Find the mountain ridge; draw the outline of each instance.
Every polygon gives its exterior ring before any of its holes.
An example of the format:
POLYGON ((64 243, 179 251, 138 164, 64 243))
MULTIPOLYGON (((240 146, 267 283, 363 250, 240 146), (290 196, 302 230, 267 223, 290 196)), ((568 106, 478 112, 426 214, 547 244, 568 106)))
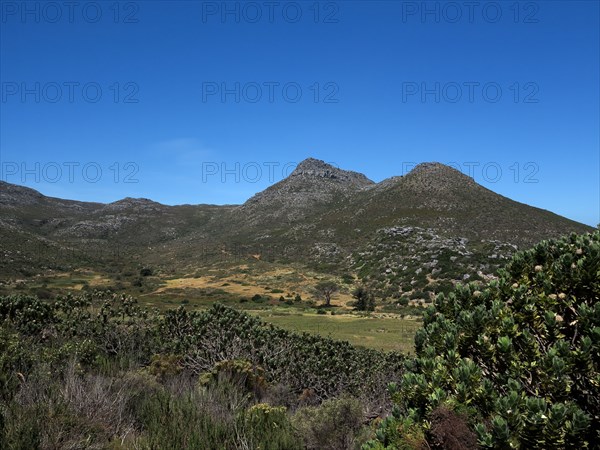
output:
POLYGON ((322 270, 346 271, 358 274, 365 283, 375 283, 379 291, 395 295, 398 284, 424 283, 424 273, 416 272, 419 267, 430 267, 429 280, 458 280, 465 276, 491 275, 501 262, 517 248, 524 248, 545 239, 573 232, 584 233, 593 228, 550 212, 514 201, 489 190, 455 169, 439 163, 421 163, 407 174, 375 183, 362 174, 337 168, 318 159, 308 158, 300 163, 289 176, 258 193, 240 205, 164 205, 149 199, 128 197, 109 203, 82 202, 47 197, 32 189, 6 183, 0 184, 0 253, 6 256, 0 263, 0 277, 25 271, 81 265, 81 258, 72 256, 71 252, 59 253, 56 249, 76 249, 88 264, 103 266, 106 262, 88 254, 90 248, 127 247, 125 263, 150 265, 161 269, 193 271, 199 265, 228 263, 222 255, 235 255, 235 261, 252 262, 258 254, 262 259, 302 264, 322 270), (42 258, 33 248, 49 248, 42 258))
MULTIPOLYGON (((554 214, 552 211, 518 202, 495 192, 479 184, 471 177, 450 166, 437 162, 421 162, 405 175, 392 176, 377 182, 372 181, 365 175, 359 172, 340 169, 319 159, 309 157, 299 163, 294 170, 285 178, 250 197, 245 202, 238 204, 186 203, 169 205, 161 203, 146 197, 126 197, 109 202, 87 201, 50 196, 30 187, 0 180, 0 204, 10 205, 10 201, 15 201, 15 192, 22 196, 19 200, 27 197, 42 200, 53 200, 97 207, 98 209, 112 205, 116 206, 126 204, 131 206, 136 205, 151 205, 168 208, 179 207, 241 207, 249 203, 253 203, 264 193, 286 181, 295 178, 302 178, 306 180, 317 180, 322 179, 331 180, 350 181, 368 190, 375 190, 389 188, 416 178, 422 179, 424 175, 430 181, 434 178, 447 184, 441 175, 448 175, 470 186, 476 186, 490 193, 510 200, 514 202, 554 214)), ((435 187, 433 183, 419 186, 428 188, 435 187)), ((574 220, 566 218, 572 222, 580 223, 574 220)), ((588 225, 582 224, 587 227, 592 228, 588 225)))

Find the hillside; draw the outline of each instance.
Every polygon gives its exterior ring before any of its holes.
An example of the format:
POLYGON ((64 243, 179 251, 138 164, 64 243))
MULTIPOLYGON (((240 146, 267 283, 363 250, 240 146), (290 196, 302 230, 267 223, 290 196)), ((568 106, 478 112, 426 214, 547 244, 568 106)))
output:
POLYGON ((2 237, 0 275, 6 280, 49 270, 67 270, 83 265, 100 270, 104 268, 151 266, 163 271, 188 272, 200 267, 259 260, 282 264, 299 264, 328 273, 355 276, 376 288, 382 298, 400 298, 404 295, 428 300, 434 291, 449 288, 455 280, 488 278, 516 249, 528 247, 539 241, 573 232, 587 232, 592 228, 546 211, 516 202, 490 191, 456 170, 438 163, 423 163, 404 176, 391 178, 376 184, 360 173, 340 169, 310 157, 301 163, 287 178, 258 193, 241 206, 194 205, 168 206, 145 199, 128 198, 108 204, 80 202, 47 197, 32 189, 5 183, 0 184, 0 233, 2 237))

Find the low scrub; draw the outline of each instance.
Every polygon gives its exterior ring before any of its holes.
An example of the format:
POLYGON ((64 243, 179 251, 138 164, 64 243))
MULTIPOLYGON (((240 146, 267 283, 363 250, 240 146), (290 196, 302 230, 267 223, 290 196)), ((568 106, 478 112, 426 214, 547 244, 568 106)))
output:
POLYGON ((587 235, 574 235, 558 240, 544 241, 530 250, 517 254, 499 274, 499 278, 484 287, 474 284, 460 286, 447 296, 440 295, 424 317, 424 326, 415 336, 416 358, 407 360, 401 382, 389 386, 395 401, 394 414, 384 421, 377 431, 377 438, 363 448, 368 449, 418 448, 419 436, 429 441, 429 447, 449 448, 450 442, 458 440, 464 444, 461 448, 472 448, 474 435, 482 448, 549 449, 576 448, 597 448, 600 434, 600 232, 587 235))
MULTIPOLYGON (((378 408, 391 402, 385 387, 387 379, 398 379, 404 359, 403 355, 356 348, 347 343, 305 334, 292 333, 264 323, 257 318, 220 305, 202 313, 188 312, 182 308, 161 313, 140 308, 132 297, 104 292, 44 299, 27 296, 0 297, 0 447, 10 449, 99 448, 128 449, 205 449, 228 448, 294 449, 306 448, 305 438, 318 442, 302 425, 309 417, 295 410, 342 396, 361 398, 352 404, 378 408)), ((342 427, 354 443, 356 429, 342 427)), ((319 448, 328 448, 324 440, 319 448)))

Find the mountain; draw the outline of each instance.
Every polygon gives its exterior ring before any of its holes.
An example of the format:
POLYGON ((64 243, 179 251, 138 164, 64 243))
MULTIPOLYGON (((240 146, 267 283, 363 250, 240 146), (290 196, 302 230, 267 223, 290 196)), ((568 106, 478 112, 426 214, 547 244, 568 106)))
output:
POLYGON ((542 239, 560 235, 570 231, 583 232, 591 228, 547 211, 517 202, 500 195, 478 184, 470 177, 451 167, 437 163, 422 163, 405 176, 384 180, 358 196, 356 205, 360 205, 362 221, 368 223, 380 221, 386 224, 399 218, 416 225, 437 228, 479 239, 501 239, 523 246, 530 246, 542 239))
POLYGON ((331 205, 346 201, 358 192, 376 184, 364 175, 356 172, 342 170, 320 160, 309 158, 300 163, 288 177, 252 197, 235 212, 251 225, 262 224, 272 221, 282 221, 286 223, 298 222, 331 205))
POLYGON ((539 241, 571 232, 584 233, 592 228, 541 209, 519 203, 488 190, 457 170, 438 163, 422 163, 405 175, 375 183, 360 173, 342 170, 317 159, 309 158, 298 165, 288 177, 254 196, 241 206, 191 205, 167 206, 145 199, 128 198, 108 204, 81 202, 47 197, 32 189, 0 182, 0 278, 40 272, 48 269, 65 270, 82 265, 113 271, 117 254, 121 265, 151 265, 159 270, 190 271, 199 266, 254 261, 258 255, 264 261, 303 264, 323 271, 354 274, 386 296, 396 297, 406 292, 425 291, 457 280, 487 278, 517 249, 530 246, 539 241))

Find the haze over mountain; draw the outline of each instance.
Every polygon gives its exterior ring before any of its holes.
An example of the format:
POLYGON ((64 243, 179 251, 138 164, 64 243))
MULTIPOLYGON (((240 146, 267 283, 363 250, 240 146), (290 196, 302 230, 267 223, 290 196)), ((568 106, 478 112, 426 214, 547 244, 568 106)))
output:
POLYGON ((487 276, 517 248, 527 247, 541 240, 573 232, 588 232, 593 228, 546 211, 516 202, 490 191, 455 169, 438 163, 422 163, 408 174, 375 183, 362 174, 338 169, 312 157, 300 163, 287 178, 256 194, 241 206, 195 205, 166 206, 146 199, 128 198, 108 204, 82 202, 47 197, 32 189, 0 182, 0 272, 4 277, 47 270, 66 270, 78 265, 101 266, 117 256, 127 263, 151 265, 160 270, 190 270, 201 265, 227 262, 232 263, 256 259, 303 264, 327 270, 351 272, 392 295, 395 284, 451 279, 487 276), (429 269, 417 272, 423 266, 429 269))

